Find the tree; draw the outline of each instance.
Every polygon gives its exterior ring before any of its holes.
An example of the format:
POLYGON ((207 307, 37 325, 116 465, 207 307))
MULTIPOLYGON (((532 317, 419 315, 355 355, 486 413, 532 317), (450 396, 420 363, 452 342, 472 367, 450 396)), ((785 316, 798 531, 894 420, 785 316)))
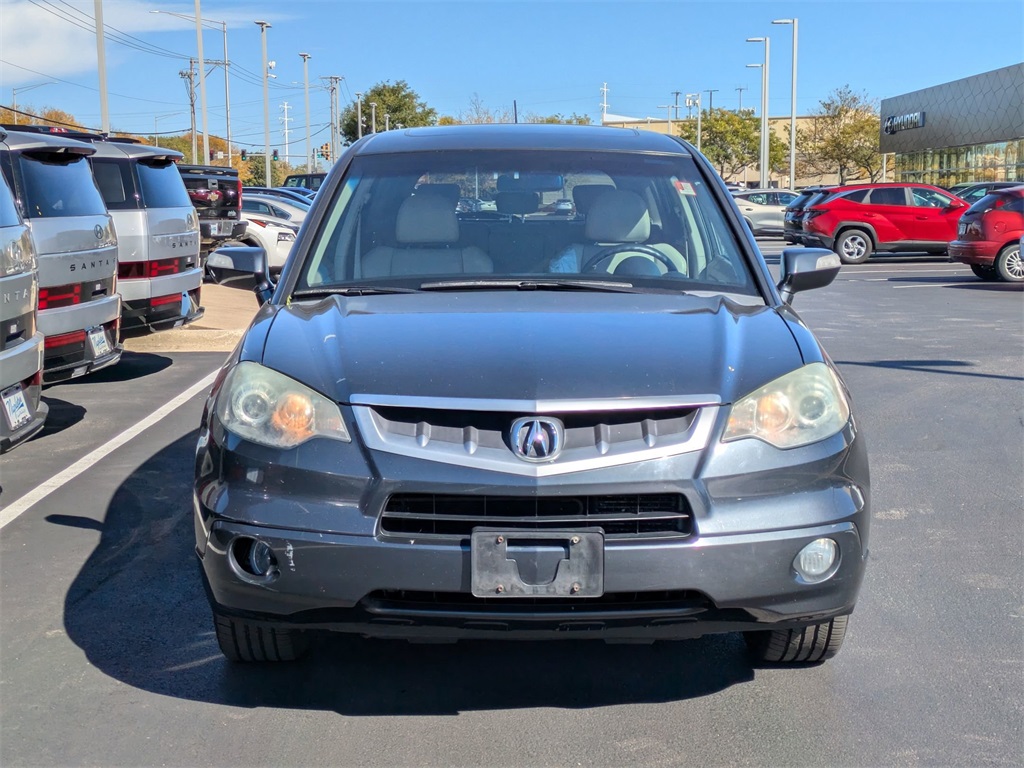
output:
MULTIPOLYGON (((720 108, 702 111, 701 128, 701 151, 723 176, 736 175, 746 168, 758 168, 760 160, 760 119, 755 117, 752 110, 745 110, 740 113, 720 108)), ((786 162, 787 146, 778 136, 769 131, 769 167, 772 172, 780 172, 786 162)), ((682 120, 679 135, 693 144, 697 144, 697 119, 682 120)))
POLYGON ((879 146, 880 120, 877 107, 864 94, 856 93, 846 85, 837 89, 821 102, 807 129, 798 129, 798 139, 804 165, 817 174, 838 174, 839 185, 866 178, 873 182, 881 176, 881 156, 879 146))
MULTIPOLYGON (((443 116, 437 120, 437 125, 443 125, 513 123, 517 118, 515 111, 506 107, 494 109, 485 106, 483 101, 478 94, 474 93, 470 101, 469 107, 461 112, 456 116, 443 116)), ((575 112, 568 116, 558 113, 546 116, 530 112, 518 115, 518 121, 522 123, 533 123, 586 125, 592 123, 589 115, 580 115, 575 112)))
MULTIPOLYGON (((363 135, 372 131, 370 102, 376 103, 377 130, 384 130, 384 115, 388 113, 391 126, 416 127, 432 125, 437 122, 436 110, 427 106, 403 79, 392 84, 389 80, 377 84, 362 95, 362 115, 364 122, 363 135)), ((342 134, 350 143, 358 139, 356 105, 349 105, 342 113, 340 123, 342 134)))

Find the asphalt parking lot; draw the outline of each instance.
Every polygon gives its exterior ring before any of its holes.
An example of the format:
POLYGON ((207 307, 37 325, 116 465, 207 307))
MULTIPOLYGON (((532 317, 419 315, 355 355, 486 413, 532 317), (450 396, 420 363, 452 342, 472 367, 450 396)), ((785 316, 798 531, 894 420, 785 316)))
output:
MULTIPOLYGON (((250 293, 204 286, 205 318, 192 327, 131 341, 120 366, 44 390, 52 414, 44 433, 0 460, 0 764, 7 765, 951 765, 1021 765, 1024 739, 1024 630, 1024 539, 1020 522, 1024 501, 1024 293, 1019 285, 980 282, 962 264, 902 256, 844 268, 832 287, 796 296, 794 305, 825 345, 852 390, 871 455, 874 516, 869 570, 843 651, 824 666, 785 670, 751 667, 739 638, 729 635, 648 646, 613 646, 595 643, 413 645, 338 637, 322 638, 304 663, 271 668, 231 666, 219 655, 193 557, 190 494, 196 428, 210 379, 257 308, 250 293)), ((761 242, 774 272, 782 241, 761 242)))

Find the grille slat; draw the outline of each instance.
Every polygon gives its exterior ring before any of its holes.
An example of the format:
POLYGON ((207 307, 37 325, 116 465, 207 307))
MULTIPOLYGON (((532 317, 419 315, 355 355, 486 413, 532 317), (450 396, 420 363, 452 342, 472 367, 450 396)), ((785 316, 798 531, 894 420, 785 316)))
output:
POLYGON ((381 519, 381 532, 387 534, 468 538, 476 526, 506 527, 510 530, 601 528, 609 538, 684 536, 692 535, 692 514, 685 496, 678 494, 548 497, 467 496, 426 494, 395 494, 387 500, 381 519))

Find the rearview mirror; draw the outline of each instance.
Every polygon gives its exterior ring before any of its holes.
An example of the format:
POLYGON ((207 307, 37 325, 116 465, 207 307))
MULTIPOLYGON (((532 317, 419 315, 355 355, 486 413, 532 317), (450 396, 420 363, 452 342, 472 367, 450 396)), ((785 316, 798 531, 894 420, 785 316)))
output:
POLYGON ((791 303, 793 296, 799 292, 827 286, 833 281, 840 271, 842 263, 838 255, 830 250, 821 248, 792 248, 783 251, 781 257, 781 278, 777 286, 785 303, 791 303))
POLYGON ((268 301, 273 292, 274 286, 269 277, 266 253, 262 247, 239 246, 231 246, 217 249, 209 254, 206 265, 206 271, 214 283, 228 287, 253 291, 262 305, 268 301))

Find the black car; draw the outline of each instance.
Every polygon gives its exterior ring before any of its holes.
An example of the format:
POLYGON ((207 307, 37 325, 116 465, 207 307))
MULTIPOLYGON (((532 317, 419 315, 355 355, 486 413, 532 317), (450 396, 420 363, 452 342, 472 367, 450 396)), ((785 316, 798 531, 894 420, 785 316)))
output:
POLYGON ((262 250, 219 250, 210 267, 220 281, 255 284, 263 306, 217 378, 202 417, 194 486, 196 546, 222 652, 231 660, 289 660, 303 654, 310 631, 330 630, 410 640, 589 638, 625 641, 690 638, 709 633, 743 631, 756 658, 776 663, 824 661, 838 651, 865 571, 870 513, 867 457, 846 387, 819 343, 789 304, 795 292, 827 285, 840 270, 838 256, 819 249, 791 249, 782 255, 782 279, 776 287, 724 184, 703 156, 683 140, 643 131, 588 126, 506 125, 374 133, 351 146, 323 185, 276 288, 269 286, 262 250), (584 184, 603 186, 584 215, 534 216, 542 199, 584 184), (459 213, 450 198, 451 184, 465 197, 495 199, 497 214, 459 213))
POLYGON ((783 236, 786 243, 793 244, 804 244, 802 221, 804 212, 812 200, 819 197, 831 187, 822 185, 807 187, 799 191, 797 198, 789 203, 785 209, 784 213, 783 236))

